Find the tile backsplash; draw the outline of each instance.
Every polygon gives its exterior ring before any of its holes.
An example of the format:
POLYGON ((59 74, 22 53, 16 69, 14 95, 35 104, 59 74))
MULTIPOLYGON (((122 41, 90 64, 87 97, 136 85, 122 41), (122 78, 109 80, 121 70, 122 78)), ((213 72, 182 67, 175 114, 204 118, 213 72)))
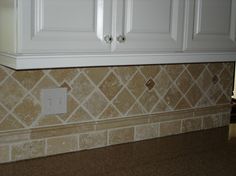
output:
MULTIPOLYGON (((166 65, 116 67, 75 68, 69 69, 34 70, 26 71, 15 71, 0 65, 0 134, 20 130, 27 130, 65 125, 84 124, 91 122, 107 121, 111 120, 153 115, 161 113, 180 112, 178 111, 210 107, 230 104, 232 91, 234 67, 234 63, 212 63, 208 64, 188 64, 166 65), (45 116, 41 114, 40 91, 47 88, 57 88, 62 87, 67 88, 68 94, 68 111, 66 114, 45 116)), ((194 124, 193 129, 203 129, 201 122, 196 118, 190 122, 186 120, 180 124, 180 121, 173 120, 164 124, 154 124, 147 126, 143 125, 135 127, 135 131, 141 131, 135 134, 132 126, 122 129, 117 129, 111 132, 107 138, 106 131, 101 131, 90 134, 83 134, 79 140, 79 144, 82 148, 93 148, 93 146, 104 146, 107 141, 114 144, 133 141, 133 138, 140 140, 153 137, 170 135, 179 133, 181 127, 183 132, 191 131, 189 124, 194 124), (101 138, 100 142, 93 141, 96 138, 101 138), (164 129, 161 136, 160 129, 164 129)), ((62 141, 55 139, 50 139, 48 146, 49 154, 59 153, 56 151, 64 151, 63 147, 54 149, 62 141)), ((212 118, 204 120, 204 128, 207 128, 213 119, 212 118)), ((72 151, 76 150, 76 144, 73 140, 72 151)), ((17 147, 11 147, 12 152, 17 152, 17 147)), ((0 151, 9 149, 3 145, 0 149, 0 151)), ((22 159, 17 156, 11 160, 22 159)), ((8 158, 8 156, 1 155, 0 157, 8 158)), ((23 157, 24 160, 31 157, 23 157)))

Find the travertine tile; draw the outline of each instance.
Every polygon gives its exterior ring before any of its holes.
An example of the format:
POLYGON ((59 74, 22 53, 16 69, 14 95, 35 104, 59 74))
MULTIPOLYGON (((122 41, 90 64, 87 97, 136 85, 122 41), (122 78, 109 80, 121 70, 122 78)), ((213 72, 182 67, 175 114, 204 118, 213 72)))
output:
POLYGON ((135 129, 135 141, 146 140, 144 139, 149 139, 153 138, 158 137, 158 132, 159 124, 157 123, 155 124, 151 124, 136 126, 135 129))
POLYGON ((158 113, 163 112, 171 111, 170 107, 164 102, 166 101, 160 100, 153 110, 154 113, 158 113))
POLYGON ((202 93, 199 87, 195 84, 191 87, 191 88, 186 95, 186 97, 189 101, 190 102, 192 107, 196 107, 195 106, 201 98, 202 97, 202 93))
POLYGON ((88 68, 84 69, 84 73, 86 73, 89 78, 94 82, 94 84, 98 85, 106 75, 108 73, 109 69, 108 67, 97 67, 95 68, 88 68))
POLYGON ((197 81, 197 85, 205 92, 208 90, 212 83, 212 77, 210 73, 207 69, 205 69, 198 79, 197 81))
POLYGON ((221 72, 223 68, 223 64, 221 63, 210 63, 208 64, 208 68, 214 76, 214 74, 217 74, 221 72))
POLYGON ((18 104, 14 111, 14 112, 17 116, 25 125, 29 126, 33 125, 32 124, 40 114, 41 110, 41 106, 38 103, 33 97, 28 95, 28 96, 23 99, 20 104, 18 104))
POLYGON ((14 116, 8 115, 0 124, 0 131, 5 131, 12 130, 21 129, 25 127, 13 117, 14 116))
POLYGON ((143 106, 147 112, 150 112, 155 104, 157 103, 159 99, 156 93, 154 92, 156 91, 146 91, 142 96, 139 101, 140 101, 140 102, 143 106))
POLYGON ((10 151, 9 146, 0 146, 0 163, 8 162, 10 159, 9 153, 10 155, 9 149, 10 151))
POLYGON ((79 72, 79 70, 74 68, 75 69, 54 69, 50 71, 50 75, 60 84, 64 82, 65 81, 70 82, 79 72))
POLYGON ((193 80, 187 71, 184 71, 176 81, 176 84, 178 87, 182 92, 183 93, 185 94, 191 86, 193 84, 193 80))
POLYGON ((178 103, 176 107, 174 108, 177 110, 183 109, 187 109, 191 108, 191 106, 185 98, 182 98, 178 103))
POLYGON ((230 123, 230 115, 231 117, 230 113, 225 113, 227 114, 222 114, 221 116, 222 120, 221 124, 222 122, 222 126, 228 126, 230 123))
POLYGON ((132 79, 130 81, 128 85, 129 90, 133 93, 134 96, 138 98, 142 93, 145 89, 145 80, 143 76, 138 72, 139 73, 136 73, 132 79))
POLYGON ((35 127, 50 126, 62 124, 62 122, 57 115, 48 115, 44 116, 41 116, 34 125, 35 127))
POLYGON ((182 73, 184 69, 184 65, 178 64, 173 64, 169 65, 166 65, 165 69, 168 74, 172 79, 172 80, 176 80, 176 78, 180 75, 181 71, 182 73))
POLYGON ((22 86, 23 86, 28 90, 32 89, 41 78, 43 77, 44 73, 40 70, 31 70, 29 71, 15 71, 12 76, 18 81, 20 82, 22 86))
POLYGON ((179 121, 174 121, 164 122, 160 123, 160 135, 161 137, 165 136, 174 135, 181 133, 181 120, 177 120, 179 121))
POLYGON ((2 66, 0 66, 0 84, 5 78, 6 80, 7 75, 8 76, 6 72, 2 69, 2 66))
POLYGON ((217 100, 219 99, 222 94, 222 91, 219 85, 217 83, 216 85, 212 85, 209 89, 207 93, 208 98, 209 98, 213 105, 216 105, 217 100))
POLYGON ((125 85, 127 82, 132 76, 136 71, 138 69, 135 67, 117 67, 115 68, 114 69, 116 74, 121 80, 125 85))
POLYGON ((79 149, 83 149, 81 150, 87 149, 103 147, 107 145, 107 131, 96 131, 96 132, 84 134, 79 135, 79 149))
POLYGON ((121 116, 119 112, 111 105, 107 107, 102 114, 101 114, 99 119, 107 119, 111 118, 120 117, 121 116))
POLYGON ((132 127, 130 128, 115 129, 110 131, 109 132, 109 144, 111 145, 123 143, 132 142, 134 139, 134 128, 132 127))
POLYGON ((6 114, 7 116, 7 110, 4 109, 6 108, 3 108, 0 104, 0 122, 5 116, 6 114))
POLYGON ((146 78, 147 79, 151 78, 155 78, 158 73, 160 72, 161 68, 160 66, 156 65, 152 65, 150 66, 141 66, 140 69, 143 74, 146 78))
POLYGON ((47 139, 47 155, 51 155, 55 154, 64 153, 75 151, 78 149, 78 144, 77 137, 73 136, 65 136, 67 137, 63 137, 51 138, 47 139))
POLYGON ((191 119, 187 119, 182 121, 182 132, 188 132, 200 130, 202 125, 202 118, 195 118, 191 119))
POLYGON ((217 105, 222 104, 230 104, 231 100, 228 98, 227 98, 225 94, 222 94, 220 98, 218 99, 216 103, 217 105))
POLYGON ((92 121, 93 119, 81 106, 72 116, 69 120, 68 118, 68 122, 83 122, 92 121))
POLYGON ((206 117, 203 117, 203 128, 206 129, 215 128, 221 126, 222 122, 222 120, 220 116, 221 115, 216 114, 215 115, 211 115, 206 117))
POLYGON ((17 144, 12 145, 11 156, 11 160, 15 161, 17 160, 28 159, 32 158, 45 156, 45 141, 43 140, 39 141, 36 141, 28 142, 17 144))
POLYGON ((112 73, 102 82, 102 83, 99 88, 108 99, 111 100, 115 97, 122 87, 121 83, 120 82, 116 76, 112 73))
POLYGON ((162 70, 158 75, 155 80, 156 86, 155 85, 156 90, 159 94, 163 96, 168 90, 168 89, 173 83, 171 79, 168 75, 164 69, 162 69, 162 70))
POLYGON ((175 86, 172 86, 166 94, 164 98, 165 101, 167 105, 173 109, 174 109, 182 96, 180 92, 179 92, 175 86))
POLYGON ((27 141, 30 140, 30 130, 22 130, 24 129, 16 131, 10 132, 8 132, 0 133, 0 145, 9 144, 15 143, 23 141, 27 141))
POLYGON ((204 64, 189 64, 187 68, 190 73, 194 79, 197 79, 200 75, 204 69, 205 68, 204 64))
POLYGON ((230 86, 231 88, 233 81, 232 83, 233 79, 233 75, 231 71, 231 74, 228 70, 224 69, 220 76, 220 83, 223 89, 225 89, 229 87, 230 86))
POLYGON ((138 115, 142 115, 146 113, 146 111, 140 104, 136 103, 135 103, 129 111, 128 114, 128 116, 138 115))

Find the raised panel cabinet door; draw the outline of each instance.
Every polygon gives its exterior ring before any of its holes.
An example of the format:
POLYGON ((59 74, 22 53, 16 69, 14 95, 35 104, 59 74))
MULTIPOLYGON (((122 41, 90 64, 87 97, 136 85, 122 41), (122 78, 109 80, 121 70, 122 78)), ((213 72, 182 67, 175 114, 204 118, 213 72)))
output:
POLYGON ((225 50, 223 51, 230 50, 235 50, 236 48, 236 0, 186 0, 186 19, 184 47, 185 50, 199 50, 197 51, 205 50, 203 51, 210 50, 225 50))
POLYGON ((110 44, 104 41, 104 36, 111 34, 111 0, 21 0, 19 3, 19 35, 18 52, 26 53, 30 53, 73 52, 99 52, 110 51, 111 47, 110 44))
POLYGON ((117 3, 117 16, 116 21, 113 21, 113 34, 116 38, 116 42, 113 43, 113 51, 132 51, 141 52, 172 51, 182 51, 182 45, 183 37, 184 1, 182 0, 114 0, 114 4, 117 3))

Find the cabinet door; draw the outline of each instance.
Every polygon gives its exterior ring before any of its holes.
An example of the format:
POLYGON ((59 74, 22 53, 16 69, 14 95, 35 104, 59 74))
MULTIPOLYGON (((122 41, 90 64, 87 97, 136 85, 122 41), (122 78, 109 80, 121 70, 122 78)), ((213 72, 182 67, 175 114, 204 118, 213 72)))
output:
POLYGON ((236 0, 186 0, 186 23, 185 40, 184 44, 185 50, 236 50, 236 40, 235 36, 236 32, 236 0))
POLYGON ((120 51, 135 51, 139 52, 152 51, 178 51, 182 50, 183 28, 183 24, 184 0, 116 0, 117 9, 116 20, 113 24, 113 35, 117 37, 120 36, 124 36, 125 41, 117 41, 113 43, 113 50, 120 51))
POLYGON ((111 0, 21 0, 19 3, 19 35, 18 52, 29 53, 71 52, 97 52, 110 51, 110 45, 103 41, 104 36, 111 33, 111 0))

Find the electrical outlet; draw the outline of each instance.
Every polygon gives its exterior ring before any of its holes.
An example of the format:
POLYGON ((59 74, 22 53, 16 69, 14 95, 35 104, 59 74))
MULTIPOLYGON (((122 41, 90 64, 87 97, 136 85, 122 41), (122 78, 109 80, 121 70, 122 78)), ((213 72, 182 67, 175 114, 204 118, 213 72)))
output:
POLYGON ((44 115, 61 114, 66 113, 67 111, 67 89, 65 88, 57 88, 55 89, 42 89, 41 91, 41 95, 42 113, 44 115))

